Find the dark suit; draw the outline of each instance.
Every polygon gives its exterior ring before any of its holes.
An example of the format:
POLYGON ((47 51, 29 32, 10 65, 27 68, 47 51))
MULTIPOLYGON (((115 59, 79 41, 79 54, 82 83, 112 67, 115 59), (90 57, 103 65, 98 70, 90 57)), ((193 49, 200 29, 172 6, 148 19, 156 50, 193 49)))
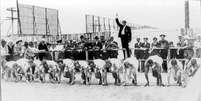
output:
MULTIPOLYGON (((161 49, 160 52, 160 56, 164 59, 166 59, 168 55, 168 51, 169 45, 167 40, 160 40, 159 43, 160 47, 165 49, 161 49)), ((167 61, 163 61, 162 68, 163 66, 163 71, 164 69, 166 73, 167 71, 167 61)))
MULTIPOLYGON (((119 18, 116 18, 116 22, 120 29, 119 30, 118 37, 122 38, 121 39, 122 44, 122 48, 125 48, 127 52, 127 56, 130 57, 129 45, 127 44, 131 41, 132 35, 131 37, 132 32, 131 34, 131 28, 128 26, 125 27, 124 25, 120 24, 119 20, 117 19, 119 18), (126 34, 122 34, 123 29, 124 29, 124 33, 126 34)), ((125 51, 124 53, 124 58, 125 56, 125 51)))
POLYGON ((93 49, 95 49, 95 51, 93 53, 94 58, 96 59, 100 59, 101 57, 101 50, 103 46, 101 42, 99 40, 97 43, 96 41, 93 45, 93 49))
MULTIPOLYGON (((46 43, 39 43, 38 48, 39 50, 43 50, 48 51, 48 47, 46 43)), ((40 52, 39 55, 39 59, 41 62, 44 58, 45 56, 46 58, 46 53, 44 52, 40 52)))
POLYGON ((149 57, 149 53, 150 43, 142 43, 142 48, 148 48, 144 51, 144 55, 143 58, 146 59, 149 57))
MULTIPOLYGON (((134 50, 134 53, 137 59, 142 59, 142 57, 143 51, 141 50, 134 50)), ((137 48, 141 48, 142 47, 142 43, 140 42, 137 43, 136 42, 134 47, 137 48)))
POLYGON ((105 46, 107 50, 107 54, 108 58, 117 58, 118 55, 118 51, 116 50, 110 50, 113 49, 118 49, 118 43, 114 41, 111 42, 107 43, 106 42, 105 46))
POLYGON ((164 59, 166 59, 168 54, 168 47, 169 49, 168 41, 166 40, 160 40, 159 43, 160 47, 165 49, 161 49, 160 56, 164 59))
MULTIPOLYGON (((155 49, 153 49, 150 55, 152 56, 153 55, 158 55, 160 51, 161 50, 155 49)), ((154 47, 155 48, 159 48, 159 46, 160 46, 158 42, 153 42, 151 45, 152 49, 154 47)))
MULTIPOLYGON (((143 51, 143 57, 142 55, 143 59, 147 60, 146 59, 149 57, 149 53, 150 43, 146 42, 148 43, 142 43, 142 48, 147 48, 147 49, 143 51)), ((142 69, 141 67, 142 71, 145 71, 145 66, 144 65, 145 61, 142 61, 142 69)))

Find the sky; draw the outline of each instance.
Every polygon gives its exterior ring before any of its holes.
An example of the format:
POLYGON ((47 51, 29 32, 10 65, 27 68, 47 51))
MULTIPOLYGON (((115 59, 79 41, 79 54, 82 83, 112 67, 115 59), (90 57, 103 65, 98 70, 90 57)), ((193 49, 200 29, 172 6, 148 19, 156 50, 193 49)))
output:
MULTIPOLYGON (((61 29, 62 33, 81 33, 86 32, 85 28, 85 14, 89 14, 107 17, 111 18, 115 18, 117 12, 120 17, 120 19, 124 19, 131 23, 144 25, 148 25, 159 28, 162 30, 172 30, 179 29, 183 27, 184 27, 184 0, 19 0, 19 3, 33 5, 57 9, 59 10, 59 17, 61 29)), ((197 0, 190 0, 190 26, 193 28, 197 29, 201 29, 201 13, 200 2, 197 0)), ((16 5, 16 0, 1 0, 1 31, 3 34, 7 33, 10 25, 10 23, 8 20, 4 20, 10 13, 6 11, 6 8, 13 7, 17 6, 16 5)))

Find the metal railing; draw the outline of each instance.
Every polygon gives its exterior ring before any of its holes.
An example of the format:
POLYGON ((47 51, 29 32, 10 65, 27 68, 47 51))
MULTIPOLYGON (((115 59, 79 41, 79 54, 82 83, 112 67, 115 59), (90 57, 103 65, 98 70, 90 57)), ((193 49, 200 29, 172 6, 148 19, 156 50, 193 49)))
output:
MULTIPOLYGON (((83 52, 84 50, 85 54, 85 60, 89 60, 89 52, 90 52, 94 51, 92 52, 99 51, 101 52, 106 51, 117 51, 122 50, 123 54, 125 54, 125 58, 129 57, 127 56, 127 52, 125 48, 121 48, 123 49, 97 49, 99 50, 95 49, 71 49, 67 50, 55 51, 40 51, 39 54, 40 52, 45 53, 43 52, 51 53, 52 55, 52 60, 56 60, 55 55, 56 52, 60 53, 61 52, 74 52, 72 51, 83 52)), ((132 52, 134 56, 135 55, 133 51, 139 50, 140 51, 148 51, 148 55, 150 55, 151 51, 150 53, 150 49, 153 51, 154 50, 165 50, 163 49, 167 50, 167 57, 162 61, 167 62, 166 65, 168 65, 168 63, 171 60, 171 56, 170 58, 171 52, 169 52, 173 49, 179 51, 177 50, 185 49, 187 48, 177 47, 169 47, 171 48, 129 48, 132 50, 131 54, 132 52)), ((147 58, 139 58, 141 59, 137 59, 139 60, 139 64, 140 72, 142 72, 142 62, 145 62, 147 58)), ((184 58, 176 58, 181 61, 185 61, 188 59, 184 58)), ((193 48, 194 52, 195 55, 195 50, 198 48, 193 48)), ((178 53, 177 54, 178 56, 178 53)), ((184 66, 183 67, 184 69, 184 66)))
MULTIPOLYGON (((184 50, 189 48, 187 47, 177 47, 163 48, 157 48, 153 47, 155 48, 131 48, 131 49, 133 53, 133 55, 135 55, 134 51, 139 50, 137 51, 142 51, 143 52, 148 51, 148 55, 150 55, 153 51, 154 50, 159 50, 157 51, 163 50, 167 50, 167 55, 166 53, 167 57, 164 59, 163 57, 163 61, 166 62, 167 62, 166 65, 167 66, 169 61, 172 59, 171 56, 171 50, 176 50, 176 55, 179 55, 179 51, 183 49, 184 50)), ((142 72, 142 62, 146 61, 146 58, 142 58, 142 56, 139 60, 138 58, 140 65, 139 64, 140 72, 142 72)), ((188 59, 184 58, 176 58, 175 56, 176 59, 181 61, 185 61, 188 59)), ((194 58, 196 54, 195 55, 195 50, 198 48, 191 48, 189 49, 193 49, 194 53, 194 57, 193 55, 194 58)), ((162 54, 158 53, 156 53, 160 55, 162 54)), ((183 63, 183 67, 184 69, 184 65, 183 63)), ((143 55, 145 55, 144 53, 143 55)))
POLYGON ((55 57, 55 53, 58 52, 58 53, 65 52, 76 52, 74 51, 79 52, 83 52, 84 50, 85 53, 85 57, 86 55, 85 60, 89 60, 89 52, 97 52, 95 51, 99 52, 98 51, 100 52, 107 51, 105 52, 110 51, 116 51, 123 50, 121 51, 125 52, 125 58, 129 57, 127 56, 127 52, 125 48, 121 48, 123 49, 76 49, 70 50, 72 49, 66 50, 61 50, 47 51, 40 51, 36 53, 50 53, 52 56, 52 60, 56 60, 55 57))

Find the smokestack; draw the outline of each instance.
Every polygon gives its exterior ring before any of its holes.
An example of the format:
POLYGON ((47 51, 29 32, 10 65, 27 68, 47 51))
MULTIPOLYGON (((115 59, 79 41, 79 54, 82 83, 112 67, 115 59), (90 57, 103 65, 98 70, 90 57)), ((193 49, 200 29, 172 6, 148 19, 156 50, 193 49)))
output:
MULTIPOLYGON (((185 28, 186 32, 190 27, 189 22, 189 0, 185 0, 185 28)), ((187 32, 186 33, 187 35, 187 32)))

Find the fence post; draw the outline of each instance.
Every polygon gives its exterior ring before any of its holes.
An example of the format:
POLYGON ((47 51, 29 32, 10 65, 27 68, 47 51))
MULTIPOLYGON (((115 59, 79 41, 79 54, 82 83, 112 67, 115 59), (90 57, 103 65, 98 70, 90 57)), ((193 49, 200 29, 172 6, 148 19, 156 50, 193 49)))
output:
POLYGON ((85 50, 86 61, 88 61, 89 60, 88 55, 88 50, 85 50))
POLYGON ((142 72, 141 61, 139 58, 138 62, 139 60, 139 64, 140 72, 142 72))

